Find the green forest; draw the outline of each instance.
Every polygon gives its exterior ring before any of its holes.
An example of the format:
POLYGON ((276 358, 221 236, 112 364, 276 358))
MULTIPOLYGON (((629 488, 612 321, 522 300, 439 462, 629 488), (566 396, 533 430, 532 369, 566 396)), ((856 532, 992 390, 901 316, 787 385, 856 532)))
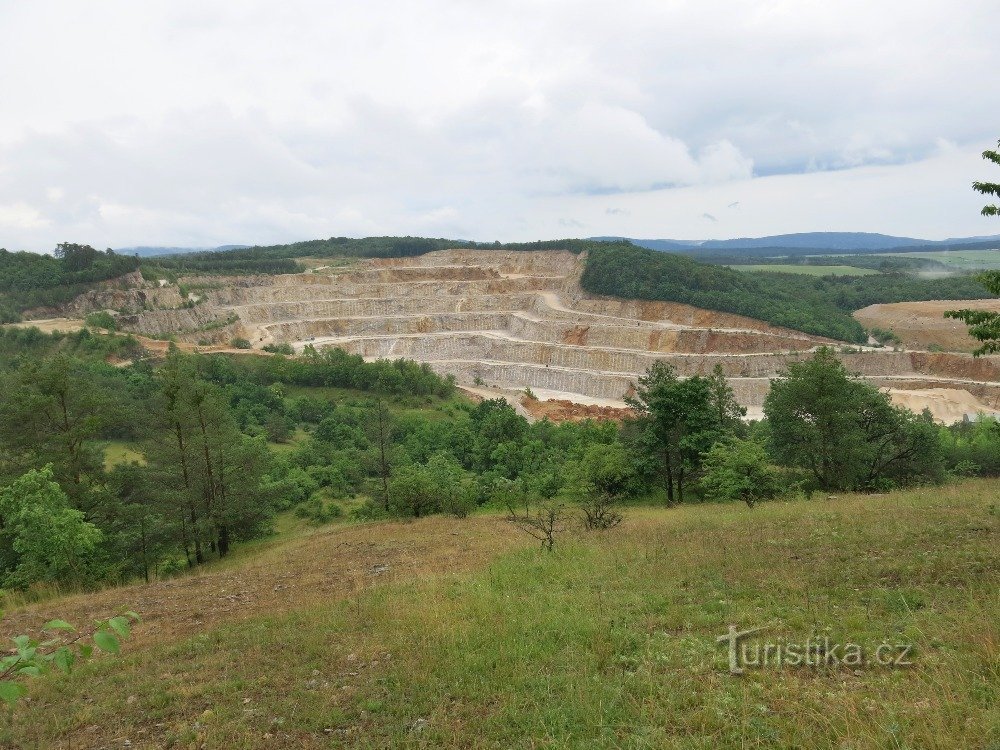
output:
POLYGON ((581 283, 588 292, 628 298, 671 301, 743 315, 808 333, 861 344, 867 339, 864 328, 850 316, 852 312, 872 304, 937 299, 974 299, 992 296, 974 276, 966 276, 926 279, 899 272, 882 273, 874 276, 836 276, 812 277, 796 274, 764 272, 747 273, 715 265, 705 264, 683 256, 644 249, 628 244, 617 243, 596 247, 589 252, 581 283))
POLYGON ((68 302, 98 282, 118 277, 136 270, 140 265, 137 257, 117 255, 111 249, 102 252, 86 245, 64 243, 57 247, 53 256, 27 252, 10 252, 0 247, 0 323, 16 322, 21 319, 21 313, 30 308, 56 306, 68 302))
POLYGON ((0 386, 7 395, 0 408, 0 587, 33 590, 48 586, 88 587, 171 574, 228 555, 234 546, 270 535, 283 517, 316 524, 447 513, 461 517, 485 508, 580 507, 595 524, 611 523, 628 503, 759 502, 773 498, 849 489, 872 490, 945 481, 949 476, 1000 475, 1000 425, 990 420, 946 428, 890 404, 886 396, 851 376, 827 349, 792 367, 767 398, 764 421, 747 425, 722 375, 682 379, 660 363, 638 380, 631 418, 624 422, 530 423, 503 399, 473 403, 457 393, 453 382, 409 360, 367 362, 339 350, 307 351, 303 357, 170 354, 152 361, 128 335, 44 334, 34 328, 0 329, 0 386))

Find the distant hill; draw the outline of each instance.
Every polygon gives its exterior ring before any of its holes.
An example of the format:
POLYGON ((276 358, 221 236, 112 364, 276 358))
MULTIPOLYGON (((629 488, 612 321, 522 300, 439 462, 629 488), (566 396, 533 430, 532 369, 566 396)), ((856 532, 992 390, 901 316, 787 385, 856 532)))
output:
POLYGON ((606 241, 610 240, 629 239, 633 244, 653 250, 694 254, 724 250, 786 250, 794 254, 801 254, 805 251, 881 252, 888 251, 913 251, 929 248, 946 248, 955 246, 993 244, 1000 240, 1000 236, 957 238, 939 241, 861 232, 810 232, 777 235, 755 238, 740 238, 723 240, 640 239, 616 237, 599 237, 594 239, 606 241))
POLYGON ((217 252, 238 249, 243 249, 249 247, 248 245, 240 245, 233 244, 214 247, 176 247, 142 246, 119 248, 114 251, 121 255, 136 255, 140 257, 150 257, 185 254, 203 252, 217 252))

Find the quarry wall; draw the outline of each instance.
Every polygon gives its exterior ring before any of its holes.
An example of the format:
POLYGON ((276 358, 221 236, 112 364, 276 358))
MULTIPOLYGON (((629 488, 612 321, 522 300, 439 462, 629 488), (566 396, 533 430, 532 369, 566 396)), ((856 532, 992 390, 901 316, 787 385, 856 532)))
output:
MULTIPOLYGON (((363 260, 347 266, 319 266, 298 274, 181 280, 199 286, 200 304, 185 309, 176 290, 142 288, 95 291, 81 306, 104 305, 127 311, 119 319, 122 328, 149 335, 179 334, 182 338, 219 342, 226 336, 244 335, 257 345, 286 342, 295 346, 338 347, 369 358, 404 357, 429 363, 437 372, 454 375, 460 384, 480 383, 506 390, 532 389, 552 392, 563 398, 601 399, 618 404, 636 380, 655 361, 665 361, 686 377, 722 369, 741 404, 758 409, 768 391, 770 380, 828 340, 743 317, 672 303, 612 299, 587 295, 578 284, 584 259, 571 253, 555 251, 525 252, 452 250, 406 258, 363 260)), ((1000 407, 1000 358, 917 351, 839 347, 838 355, 847 368, 883 388, 963 393, 961 404, 1000 407)))

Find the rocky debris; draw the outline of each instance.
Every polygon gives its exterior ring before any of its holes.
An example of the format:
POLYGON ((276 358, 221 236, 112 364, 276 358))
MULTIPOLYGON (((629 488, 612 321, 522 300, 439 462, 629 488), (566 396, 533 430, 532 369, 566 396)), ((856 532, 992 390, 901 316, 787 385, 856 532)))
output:
POLYGON ((520 402, 528 412, 536 419, 548 418, 551 422, 580 421, 587 419, 621 421, 631 414, 631 410, 627 408, 595 405, 585 405, 562 399, 550 400, 540 400, 523 397, 520 402))

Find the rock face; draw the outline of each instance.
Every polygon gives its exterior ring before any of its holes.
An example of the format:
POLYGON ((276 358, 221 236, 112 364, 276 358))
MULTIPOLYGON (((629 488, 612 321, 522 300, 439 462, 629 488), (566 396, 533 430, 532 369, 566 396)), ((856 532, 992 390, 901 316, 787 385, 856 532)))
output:
MULTIPOLYGON (((258 345, 286 342, 301 350, 304 346, 337 347, 371 358, 404 357, 428 363, 441 374, 453 374, 461 384, 481 384, 511 391, 530 388, 543 397, 617 406, 638 376, 656 361, 667 361, 682 375, 706 374, 719 365, 742 403, 758 413, 771 381, 790 363, 829 341, 743 317, 672 303, 611 299, 586 295, 578 283, 584 259, 566 252, 438 251, 414 258, 368 260, 344 268, 324 268, 308 273, 263 277, 215 278, 195 308, 138 311, 120 319, 123 328, 150 335, 177 333, 190 340, 245 336, 258 345)), ((1000 359, 954 354, 846 348, 839 355, 848 367, 880 386, 902 391, 935 391, 927 406, 944 403, 948 390, 961 391, 962 414, 1000 406, 1000 359)), ((899 400, 913 406, 922 403, 916 396, 899 400)))

